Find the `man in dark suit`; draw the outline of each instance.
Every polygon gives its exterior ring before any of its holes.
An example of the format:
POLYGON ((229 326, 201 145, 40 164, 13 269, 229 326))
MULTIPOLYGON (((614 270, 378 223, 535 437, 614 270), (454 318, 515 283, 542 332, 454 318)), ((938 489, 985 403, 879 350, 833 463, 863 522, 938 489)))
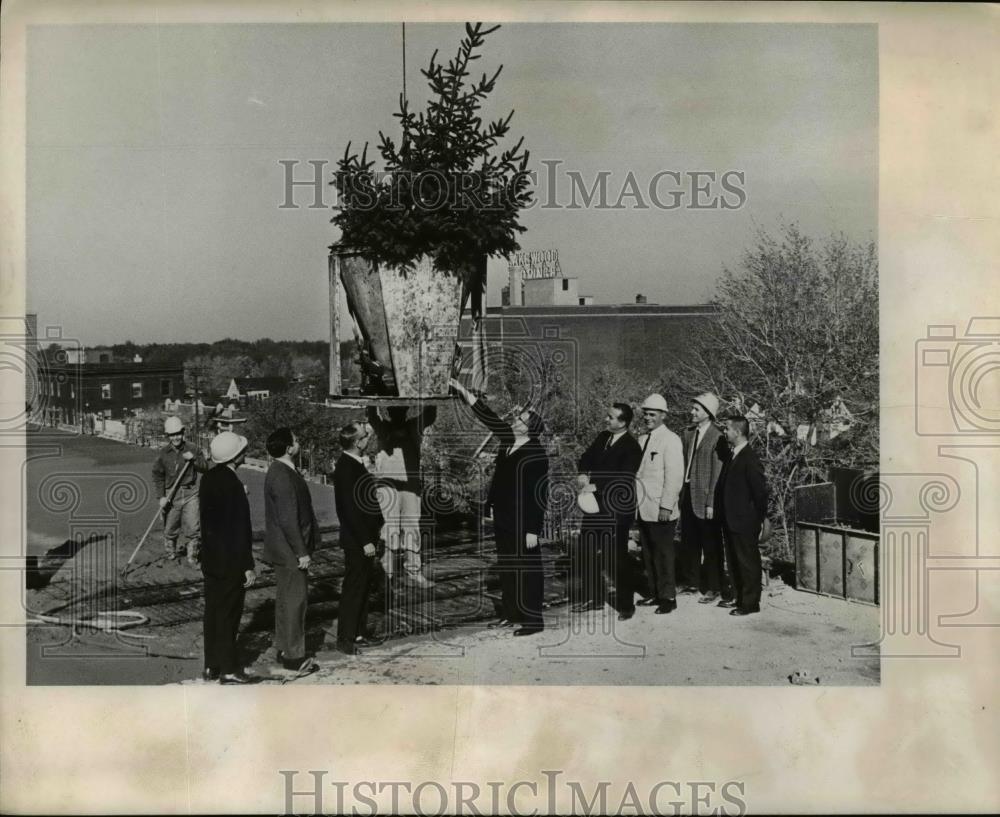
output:
POLYGON ((758 543, 762 526, 767 513, 768 498, 767 487, 762 464, 749 443, 749 424, 745 417, 736 415, 726 418, 726 437, 732 449, 732 458, 724 464, 717 488, 716 507, 720 508, 731 578, 736 597, 735 602, 720 601, 718 606, 733 607, 730 614, 738 617, 760 612, 761 582, 761 561, 758 543))
POLYGON ((615 402, 609 409, 605 418, 606 430, 600 433, 579 459, 578 488, 593 485, 597 508, 597 513, 584 513, 577 552, 578 563, 576 572, 581 582, 581 601, 573 610, 579 612, 602 608, 605 596, 602 578, 602 566, 612 578, 615 588, 615 604, 621 621, 634 616, 634 584, 627 550, 629 529, 636 511, 635 474, 642 456, 641 448, 628 430, 634 415, 631 405, 615 402))
POLYGON ((682 563, 685 588, 682 592, 701 592, 700 603, 709 604, 721 597, 731 598, 731 591, 725 572, 722 537, 714 506, 715 491, 723 463, 718 450, 722 435, 714 423, 718 413, 719 398, 708 391, 693 399, 691 409, 692 426, 684 432, 683 441, 685 464, 684 484, 681 493, 681 513, 682 563))
POLYGON ((376 545, 384 520, 378 501, 376 482, 366 467, 362 453, 372 436, 372 429, 365 423, 344 425, 340 433, 340 442, 343 452, 334 469, 334 485, 336 509, 340 526, 340 543, 345 553, 345 569, 338 616, 337 647, 340 651, 350 655, 356 654, 358 637, 365 644, 368 598, 372 579, 376 545))
POLYGON ((276 587, 275 604, 275 643, 278 661, 286 669, 302 673, 316 665, 305 655, 305 625, 307 605, 308 568, 320 535, 308 486, 295 467, 294 458, 299 453, 299 444, 290 428, 279 428, 270 435, 266 444, 267 451, 274 459, 267 472, 264 485, 265 509, 265 533, 263 559, 274 567, 276 587))
POLYGON ((496 629, 521 625, 512 631, 514 636, 525 637, 544 632, 544 567, 540 545, 548 503, 549 481, 549 458, 541 437, 545 431, 543 418, 531 408, 517 408, 508 421, 500 418, 486 403, 453 378, 449 384, 470 406, 476 418, 498 438, 499 445, 487 502, 492 511, 497 554, 497 568, 501 592, 500 619, 488 625, 496 629))
POLYGON ((253 679, 244 673, 238 657, 237 636, 244 605, 245 591, 255 582, 250 511, 245 487, 236 474, 236 469, 244 462, 247 439, 231 432, 222 432, 212 439, 210 446, 211 459, 215 465, 203 476, 199 488, 200 521, 202 538, 201 568, 204 576, 205 602, 204 624, 205 680, 218 680, 223 684, 249 684, 253 679))

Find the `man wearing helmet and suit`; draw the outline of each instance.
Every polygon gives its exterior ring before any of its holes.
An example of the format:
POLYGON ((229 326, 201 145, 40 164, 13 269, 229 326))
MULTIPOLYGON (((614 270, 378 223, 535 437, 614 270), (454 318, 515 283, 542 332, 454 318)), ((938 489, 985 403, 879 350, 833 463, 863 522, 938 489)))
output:
POLYGON ((206 472, 209 466, 201 452, 192 444, 184 440, 184 424, 177 416, 170 416, 165 419, 164 430, 169 442, 159 450, 152 468, 153 483, 164 518, 164 541, 167 558, 171 560, 180 558, 183 552, 177 549, 178 536, 183 532, 186 539, 188 563, 193 566, 198 562, 200 543, 200 534, 198 492, 198 472, 206 472), (168 493, 189 460, 193 464, 186 471, 178 486, 172 502, 168 501, 168 493))
POLYGON ((708 604, 731 595, 725 568, 720 524, 715 512, 714 503, 715 490, 723 465, 723 456, 719 453, 725 448, 721 432, 715 425, 720 400, 714 393, 706 392, 693 399, 691 407, 692 426, 685 431, 683 437, 685 465, 684 483, 681 494, 681 531, 684 592, 702 592, 700 603, 708 604))
POLYGON ((252 527, 246 488, 237 475, 237 468, 244 462, 248 439, 232 432, 222 432, 212 439, 210 450, 214 466, 204 475, 199 488, 201 526, 205 538, 201 564, 204 580, 205 603, 204 626, 205 680, 218 680, 223 684, 245 684, 254 680, 245 674, 238 655, 237 636, 243 609, 246 589, 253 585, 256 577, 252 552, 252 527))
POLYGON ((648 578, 653 597, 645 604, 657 604, 656 614, 668 614, 676 609, 675 562, 674 536, 680 513, 679 498, 683 480, 684 463, 681 439, 664 425, 668 405, 660 394, 651 394, 641 406, 644 424, 647 430, 638 440, 642 453, 636 477, 637 511, 641 545, 648 578))

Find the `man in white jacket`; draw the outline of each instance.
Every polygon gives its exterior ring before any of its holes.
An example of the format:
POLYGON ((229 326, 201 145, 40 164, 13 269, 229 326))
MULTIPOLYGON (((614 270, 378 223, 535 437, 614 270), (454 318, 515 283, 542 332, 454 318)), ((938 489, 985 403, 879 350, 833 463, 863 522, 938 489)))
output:
POLYGON ((667 614, 676 609, 675 565, 674 535, 680 514, 679 501, 684 475, 683 445, 680 438, 664 425, 668 405, 660 394, 652 394, 644 402, 641 408, 647 432, 639 437, 638 443, 642 449, 642 458, 636 475, 637 487, 637 513, 643 557, 653 597, 647 604, 657 603, 656 614, 667 614))

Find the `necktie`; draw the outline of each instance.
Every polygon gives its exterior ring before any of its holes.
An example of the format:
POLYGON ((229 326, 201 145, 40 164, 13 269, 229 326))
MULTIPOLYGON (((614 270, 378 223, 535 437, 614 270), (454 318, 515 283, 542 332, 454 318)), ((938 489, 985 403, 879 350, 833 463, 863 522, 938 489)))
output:
POLYGON ((693 439, 685 475, 685 481, 690 482, 690 474, 694 458, 698 447, 701 431, 700 427, 695 430, 695 434, 693 439))

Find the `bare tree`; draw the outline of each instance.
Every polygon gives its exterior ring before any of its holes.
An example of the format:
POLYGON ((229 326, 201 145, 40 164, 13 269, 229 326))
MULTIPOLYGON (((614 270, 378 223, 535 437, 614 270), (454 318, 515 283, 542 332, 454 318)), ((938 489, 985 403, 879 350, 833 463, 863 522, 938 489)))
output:
POLYGON ((817 246, 794 225, 785 227, 777 238, 760 233, 755 247, 747 252, 739 268, 723 272, 714 301, 719 315, 695 339, 691 355, 665 376, 667 393, 684 402, 697 389, 712 389, 731 407, 747 414, 762 455, 772 495, 773 515, 784 529, 787 543, 793 488, 825 479, 829 466, 878 467, 878 269, 875 245, 855 246, 842 236, 833 236, 817 246))

